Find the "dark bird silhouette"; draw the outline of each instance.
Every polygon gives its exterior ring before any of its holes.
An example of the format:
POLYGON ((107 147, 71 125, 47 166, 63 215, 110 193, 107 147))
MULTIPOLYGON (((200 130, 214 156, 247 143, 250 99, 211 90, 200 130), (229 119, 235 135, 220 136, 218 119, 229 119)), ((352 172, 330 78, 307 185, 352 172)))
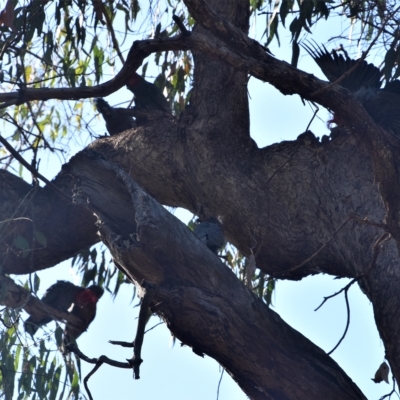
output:
MULTIPOLYGON (((92 285, 87 288, 80 287, 66 281, 58 281, 49 287, 41 299, 43 303, 47 304, 64 312, 69 312, 77 316, 83 322, 77 326, 72 326, 67 322, 65 330, 65 334, 74 339, 78 338, 88 327, 95 317, 96 311, 96 303, 103 294, 103 289, 96 285, 92 285)), ((32 336, 35 334, 39 327, 43 326, 52 321, 53 319, 50 315, 36 321, 32 316, 25 321, 25 330, 32 336)))
POLYGON ((339 54, 337 50, 333 50, 329 53, 325 46, 319 47, 310 43, 306 44, 301 44, 311 56, 321 69, 330 82, 334 82, 353 67, 359 62, 358 67, 349 75, 339 82, 339 85, 346 88, 352 92, 356 92, 363 88, 374 88, 377 90, 380 88, 382 83, 380 70, 375 66, 366 62, 365 60, 362 61, 351 59, 345 51, 344 55, 339 54))
MULTIPOLYGON (((325 47, 319 47, 310 43, 306 44, 302 43, 305 49, 316 62, 330 82, 334 82, 351 69, 354 68, 352 72, 342 80, 338 84, 354 93, 355 97, 359 100, 375 122, 384 128, 390 133, 400 138, 400 81, 396 80, 386 83, 385 87, 381 89, 382 83, 382 74, 378 67, 363 60, 357 60, 351 59, 343 49, 345 55, 339 54, 337 50, 333 50, 330 54, 325 47)), ((337 122, 336 117, 332 122, 337 122)))
POLYGON ((147 81, 135 72, 128 80, 126 85, 129 90, 134 93, 135 99, 135 108, 142 111, 146 112, 146 111, 150 112, 155 110, 171 114, 171 110, 169 104, 167 100, 164 96, 161 90, 154 84, 147 81))
POLYGON ((219 249, 224 246, 225 242, 225 238, 223 232, 221 223, 214 217, 211 217, 206 220, 200 224, 196 225, 193 232, 213 253, 218 254, 219 249))
POLYGON ((136 127, 136 121, 130 116, 123 113, 127 109, 119 108, 115 108, 110 106, 105 100, 101 98, 95 99, 95 104, 97 109, 102 116, 105 121, 108 133, 112 136, 122 132, 136 127))
POLYGON ((378 369, 375 374, 374 378, 371 379, 376 383, 380 383, 380 382, 384 381, 387 383, 389 383, 388 376, 389 378, 389 367, 386 362, 383 362, 378 369))
POLYGON ((76 339, 84 332, 87 330, 90 324, 94 319, 96 314, 96 310, 97 302, 104 293, 103 289, 96 285, 92 285, 86 289, 76 294, 72 308, 70 308, 70 313, 78 317, 83 323, 78 325, 73 325, 68 322, 66 324, 64 333, 67 340, 76 339))

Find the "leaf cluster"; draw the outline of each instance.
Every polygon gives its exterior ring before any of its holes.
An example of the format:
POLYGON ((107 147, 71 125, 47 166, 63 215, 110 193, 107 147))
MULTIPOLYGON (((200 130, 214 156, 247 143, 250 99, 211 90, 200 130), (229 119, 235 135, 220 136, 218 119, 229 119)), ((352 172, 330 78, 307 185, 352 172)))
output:
MULTIPOLYGON (((78 398, 80 394, 79 375, 80 365, 70 357, 62 360, 59 351, 54 352, 54 343, 48 334, 34 342, 27 340, 26 335, 18 330, 21 319, 20 312, 4 308, 0 317, 2 325, 0 329, 0 354, 2 362, 0 368, 0 386, 3 398, 7 400, 37 399, 78 398)), ((62 330, 59 325, 54 334, 56 345, 60 346, 62 339, 62 330)))

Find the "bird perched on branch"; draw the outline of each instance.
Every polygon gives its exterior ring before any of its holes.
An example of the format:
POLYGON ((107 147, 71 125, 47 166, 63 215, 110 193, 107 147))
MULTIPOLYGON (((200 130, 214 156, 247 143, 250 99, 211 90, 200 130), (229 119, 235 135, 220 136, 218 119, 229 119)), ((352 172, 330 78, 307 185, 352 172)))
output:
POLYGON ((96 285, 92 285, 83 291, 76 294, 74 302, 72 308, 70 308, 70 313, 78 317, 82 322, 82 324, 76 325, 70 324, 68 321, 66 324, 64 334, 64 340, 67 342, 71 341, 71 339, 77 339, 81 334, 87 330, 90 324, 94 320, 96 313, 96 309, 97 303, 100 298, 104 293, 103 289, 96 285))
MULTIPOLYGON (((97 302, 103 294, 103 289, 97 285, 93 285, 86 288, 80 287, 66 281, 58 281, 48 288, 41 300, 42 302, 67 313, 68 312, 80 318, 81 324, 76 326, 68 323, 67 321, 65 329, 65 336, 69 338, 77 339, 88 327, 95 317, 96 313, 96 306, 97 302)), ((39 320, 35 320, 32 316, 25 322, 25 330, 32 336, 35 334, 38 328, 45 325, 54 319, 49 315, 39 320)))
MULTIPOLYGON (((340 49, 345 55, 339 54, 338 50, 333 50, 330 54, 324 46, 320 47, 310 44, 302 44, 305 49, 316 62, 330 82, 334 82, 354 68, 352 72, 341 80, 338 84, 354 93, 355 97, 360 101, 366 110, 374 120, 378 124, 395 136, 400 137, 400 81, 396 80, 387 82, 384 88, 381 88, 382 84, 382 73, 377 67, 363 60, 355 60, 350 58, 344 49, 340 49)), ((339 122, 336 115, 332 122, 339 122)))
POLYGON ((106 123, 106 127, 109 134, 112 136, 122 132, 136 127, 136 121, 130 116, 123 113, 127 109, 119 108, 115 108, 110 106, 105 100, 101 98, 95 99, 95 104, 97 109, 102 116, 106 123))
POLYGON ((218 250, 224 246, 225 242, 225 238, 223 232, 221 223, 214 217, 211 217, 200 223, 201 224, 196 225, 193 232, 213 253, 218 254, 218 250))
MULTIPOLYGON (((156 112, 156 117, 161 116, 165 113, 171 114, 171 110, 168 102, 160 89, 154 84, 147 81, 135 72, 130 77, 127 82, 126 87, 135 95, 135 109, 147 114, 150 116, 156 112)), ((148 118, 142 117, 137 117, 138 126, 140 125, 148 120, 148 118)))

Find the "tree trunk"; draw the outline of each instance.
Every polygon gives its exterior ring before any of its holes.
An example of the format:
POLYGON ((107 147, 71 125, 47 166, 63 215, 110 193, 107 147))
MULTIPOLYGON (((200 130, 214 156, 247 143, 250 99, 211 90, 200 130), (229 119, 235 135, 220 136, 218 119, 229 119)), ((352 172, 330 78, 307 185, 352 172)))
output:
POLYGON ((373 303, 377 325, 394 375, 400 379, 399 322, 400 301, 397 284, 399 280, 397 216, 399 184, 394 165, 399 162, 392 146, 358 103, 349 109, 349 102, 356 101, 341 88, 328 88, 320 81, 272 59, 251 41, 244 39, 248 24, 248 1, 209 1, 191 0, 186 2, 192 14, 202 25, 197 26, 192 38, 185 39, 185 46, 193 45, 195 62, 194 89, 191 104, 176 118, 151 121, 146 125, 113 137, 98 140, 72 159, 53 182, 67 196, 63 196, 51 186, 33 190, 5 172, 0 173, 2 184, 1 220, 19 217, 31 219, 7 222, 0 249, 3 255, 3 273, 26 273, 49 267, 98 240, 97 230, 123 272, 138 286, 145 280, 158 286, 152 310, 163 317, 174 334, 198 354, 204 353, 216 359, 232 376, 251 399, 331 399, 364 398, 361 392, 330 357, 285 323, 256 297, 184 226, 162 208, 159 203, 187 209, 200 216, 219 216, 227 239, 246 255, 255 254, 257 267, 273 277, 296 280, 320 272, 342 277, 357 278, 363 291, 373 303), (259 150, 250 137, 247 92, 247 70, 254 75, 272 83, 285 93, 297 93, 339 111, 352 129, 339 131, 328 143, 322 143, 310 132, 303 133, 295 142, 284 142, 259 150), (220 31, 233 28, 228 24, 216 24, 207 7, 212 8, 238 29, 232 31, 231 40, 221 51, 231 52, 222 63, 216 54, 214 33, 221 41, 229 39, 220 31), (33 256, 23 258, 23 251, 14 245, 17 236, 27 238, 33 256), (45 248, 34 239, 36 230, 47 236, 45 248), (202 37, 208 38, 210 46, 206 54, 200 50, 202 37), (74 205, 68 198, 74 193, 74 205), (15 211, 15 204, 24 204, 15 211))

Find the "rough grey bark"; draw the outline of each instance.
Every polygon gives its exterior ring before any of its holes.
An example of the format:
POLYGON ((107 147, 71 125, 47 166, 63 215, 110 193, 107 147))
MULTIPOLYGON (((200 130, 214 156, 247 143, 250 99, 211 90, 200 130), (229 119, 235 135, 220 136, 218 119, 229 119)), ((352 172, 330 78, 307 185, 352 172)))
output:
POLYGON ((145 280, 157 286, 152 303, 152 310, 163 318, 174 335, 185 344, 191 346, 196 354, 200 355, 204 353, 216 359, 238 383, 251 399, 273 399, 282 398, 305 399, 315 398, 342 399, 365 398, 353 383, 324 352, 290 327, 237 279, 235 275, 185 226, 148 195, 118 166, 100 159, 93 152, 85 152, 73 159, 69 166, 69 171, 80 183, 74 200, 96 213, 102 241, 106 244, 120 269, 138 286, 145 280), (104 206, 111 203, 108 193, 119 193, 126 201, 111 209, 104 206), (128 219, 123 222, 127 215, 135 215, 135 225, 128 219), (112 230, 116 225, 115 221, 120 221, 117 231, 112 230), (119 233, 131 231, 129 235, 119 233))
MULTIPOLYGON (((258 269, 278 278, 295 279, 322 272, 341 277, 359 277, 360 286, 373 304, 377 324, 394 375, 400 379, 399 325, 400 313, 398 253, 400 187, 396 167, 399 163, 398 144, 377 127, 356 99, 343 89, 326 84, 271 57, 255 42, 247 38, 247 1, 210 1, 186 0, 190 12, 201 24, 190 37, 134 44, 126 65, 137 67, 148 53, 173 48, 192 48, 196 57, 193 102, 175 119, 153 120, 138 129, 93 142, 86 151, 72 159, 53 183, 68 196, 78 192, 75 205, 49 187, 39 189, 26 201, 30 188, 5 172, 0 175, 2 182, 0 220, 28 216, 33 222, 8 222, 0 247, 3 256, 2 267, 4 273, 24 273, 46 268, 73 255, 76 251, 97 241, 95 219, 99 219, 101 237, 124 272, 139 286, 143 279, 158 285, 162 305, 154 310, 164 318, 175 335, 198 352, 205 352, 219 361, 251 398, 327 398, 327 386, 333 398, 364 398, 349 379, 327 355, 289 327, 274 313, 266 308, 189 232, 138 189, 134 190, 139 198, 134 199, 126 188, 135 183, 115 179, 116 172, 105 173, 100 166, 103 159, 116 164, 161 204, 183 207, 199 215, 217 215, 222 221, 226 238, 246 255, 254 253, 258 269), (250 137, 246 82, 247 72, 274 85, 285 94, 297 94, 333 109, 348 126, 331 141, 322 144, 308 131, 296 140, 258 149, 250 137), (35 250, 32 257, 23 258, 13 245, 13 238, 18 234, 30 239, 35 228, 48 238, 47 247, 35 250), (18 204, 27 204, 27 211, 17 208, 18 204)), ((126 67, 114 81, 119 83, 129 72, 126 67)), ((60 95, 49 90, 45 96, 60 95)))

